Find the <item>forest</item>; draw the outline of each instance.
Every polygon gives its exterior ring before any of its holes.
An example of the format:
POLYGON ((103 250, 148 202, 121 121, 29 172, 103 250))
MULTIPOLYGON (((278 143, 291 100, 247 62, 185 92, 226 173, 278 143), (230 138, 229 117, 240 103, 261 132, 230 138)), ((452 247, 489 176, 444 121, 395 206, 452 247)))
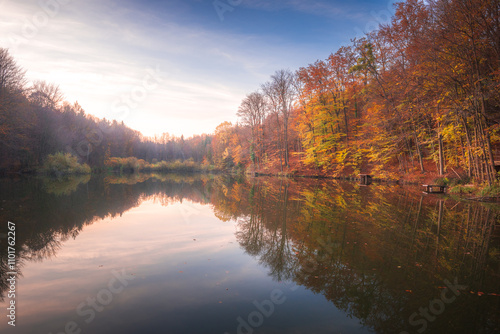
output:
POLYGON ((0 48, 0 174, 12 172, 32 172, 42 167, 48 156, 62 153, 90 166, 96 172, 108 167, 113 168, 116 163, 121 163, 120 158, 124 159, 123 163, 143 165, 147 162, 154 163, 162 161, 189 161, 201 163, 206 158, 211 156, 211 135, 197 135, 188 139, 172 136, 167 133, 150 138, 116 120, 99 119, 87 113, 77 102, 71 103, 64 101, 63 94, 57 85, 43 81, 36 81, 29 86, 25 77, 25 70, 19 67, 7 49, 0 48))
POLYGON ((480 182, 493 183, 497 176, 495 159, 500 160, 499 140, 500 100, 500 2, 493 0, 443 0, 427 1, 410 0, 396 4, 395 14, 390 24, 381 26, 361 39, 355 39, 326 58, 292 72, 288 70, 279 70, 256 91, 247 95, 237 112, 241 120, 237 125, 223 124, 217 128, 213 141, 215 163, 234 163, 266 170, 273 166, 286 173, 310 173, 343 176, 370 173, 388 178, 430 174, 451 176, 480 182))
POLYGON ((408 0, 396 4, 392 21, 338 49, 335 53, 297 70, 281 69, 244 98, 237 111, 238 123, 224 122, 218 126, 213 134, 181 138, 166 134, 152 138, 146 137, 119 122, 96 118, 86 113, 79 104, 65 102, 57 85, 39 81, 27 85, 24 70, 19 67, 6 49, 0 49, 0 172, 36 171, 50 155, 59 152, 70 153, 95 170, 103 170, 110 162, 133 157, 145 165, 163 162, 186 161, 219 170, 288 175, 354 176, 364 172, 388 179, 404 178, 422 180, 431 176, 447 176, 470 182, 493 184, 497 181, 500 158, 500 5, 499 0, 408 0))

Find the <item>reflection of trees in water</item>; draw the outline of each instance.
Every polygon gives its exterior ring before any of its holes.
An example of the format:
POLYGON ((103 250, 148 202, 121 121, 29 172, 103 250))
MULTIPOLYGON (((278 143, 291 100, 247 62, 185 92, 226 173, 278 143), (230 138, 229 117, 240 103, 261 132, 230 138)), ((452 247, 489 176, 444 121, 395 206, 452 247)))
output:
MULTIPOLYGON (((69 238, 76 238, 84 227, 104 218, 120 215, 144 201, 152 199, 166 205, 186 199, 199 203, 208 203, 210 196, 207 192, 208 186, 214 180, 210 177, 169 175, 142 175, 136 180, 133 176, 117 177, 109 177, 104 183, 102 179, 89 180, 80 178, 59 180, 41 179, 33 179, 21 181, 0 180, 0 198, 2 210, 0 210, 0 221, 5 222, 9 220, 16 223, 16 242, 17 270, 20 276, 25 261, 39 261, 54 256, 60 248, 63 242, 69 238)), ((4 299, 6 290, 7 258, 6 238, 0 239, 0 300, 4 299)), ((6 234, 7 223, 0 225, 0 235, 6 234)))
POLYGON ((43 184, 46 192, 50 194, 61 195, 68 195, 77 190, 77 189, 80 184, 85 184, 89 182, 91 177, 89 173, 85 175, 68 176, 60 178, 52 178, 44 177, 40 179, 43 184))
MULTIPOLYGON (((281 179, 277 184, 272 184, 276 189, 268 188, 268 185, 255 184, 250 187, 248 198, 248 202, 241 206, 240 217, 238 220, 238 229, 236 235, 238 241, 248 254, 258 258, 260 263, 269 268, 271 277, 279 281, 291 279, 295 270, 293 258, 294 245, 287 232, 290 212, 295 211, 299 202, 290 200, 289 183, 281 179)), ((243 191, 249 191, 245 188, 243 191)))
MULTIPOLYGON (((420 328, 408 325, 409 316, 439 296, 445 279, 452 281, 457 277, 460 283, 469 286, 471 290, 498 294, 499 248, 498 209, 474 203, 459 203, 434 196, 423 197, 417 192, 396 186, 357 187, 351 184, 321 183, 302 187, 292 183, 288 186, 270 180, 254 184, 248 191, 248 202, 239 219, 237 238, 244 249, 270 268, 270 274, 278 280, 292 278, 295 282, 323 295, 339 308, 379 333, 390 333, 420 328)), ((467 292, 458 303, 447 306, 447 311, 428 327, 441 332, 474 332, 480 329, 488 332, 499 325, 499 308, 493 296, 489 300, 467 292)))
MULTIPOLYGON (((237 240, 247 253, 257 258, 277 281, 292 280, 325 297, 336 306, 378 333, 394 333, 417 328, 409 328, 408 317, 439 296, 445 279, 453 281, 456 276, 460 283, 470 285, 470 290, 499 294, 499 236, 497 207, 454 201, 435 196, 421 196, 420 192, 395 186, 382 185, 362 187, 352 184, 308 180, 298 181, 259 178, 251 182, 220 177, 165 175, 158 174, 110 177, 83 182, 67 195, 47 191, 47 185, 42 182, 24 182, 0 181, 1 221, 16 221, 17 250, 21 268, 24 261, 40 260, 53 256, 67 238, 75 238, 85 226, 106 217, 115 217, 147 200, 169 205, 187 199, 196 203, 211 204, 215 214, 223 220, 237 220, 237 240)), ((463 293, 457 302, 446 306, 446 311, 429 325, 433 332, 491 332, 499 323, 498 297, 473 295, 463 293)), ((6 246, 0 248, 0 291, 5 292, 6 246)), ((6 225, 0 227, 0 233, 5 232, 6 225)))
POLYGON ((49 259, 56 255, 62 244, 67 238, 66 236, 63 236, 58 233, 56 233, 49 235, 45 234, 37 236, 37 239, 33 240, 29 240, 27 244, 23 247, 22 254, 22 259, 39 262, 43 261, 45 259, 49 259))

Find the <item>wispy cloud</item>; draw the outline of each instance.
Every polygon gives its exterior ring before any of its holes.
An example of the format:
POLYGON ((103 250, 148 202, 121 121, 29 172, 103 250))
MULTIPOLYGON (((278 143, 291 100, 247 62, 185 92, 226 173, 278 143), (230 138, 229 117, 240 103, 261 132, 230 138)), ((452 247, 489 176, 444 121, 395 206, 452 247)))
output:
MULTIPOLYGON (((46 23, 38 27, 35 34, 16 46, 15 36, 23 38, 23 28, 43 9, 38 0, 0 0, 0 47, 10 48, 18 63, 27 69, 29 80, 43 79, 59 84, 70 103, 77 100, 87 112, 110 119, 118 117, 109 110, 116 99, 130 92, 133 87, 142 81, 148 68, 160 68, 162 84, 123 119, 125 123, 147 135, 164 132, 187 135, 210 132, 223 120, 235 120, 235 112, 241 100, 247 93, 256 89, 276 70, 282 68, 294 69, 327 55, 318 52, 319 48, 325 49, 324 45, 316 46, 307 39, 297 40, 292 32, 286 36, 275 34, 271 31, 233 30, 227 25, 221 25, 213 8, 209 6, 210 12, 194 14, 189 10, 201 8, 203 2, 170 1, 160 4, 169 7, 161 11, 151 3, 132 0, 124 1, 63 1, 56 14, 49 17, 46 23)), ((243 1, 240 11, 246 20, 252 20, 244 12, 248 7, 268 11, 290 9, 298 12, 332 17, 347 14, 347 7, 334 3, 317 0, 302 1, 296 0, 256 1, 243 1)))
POLYGON ((309 14, 333 18, 346 17, 344 16, 355 17, 359 17, 359 12, 353 9, 356 7, 342 1, 332 1, 310 0, 278 0, 274 1, 264 0, 257 0, 253 1, 244 1, 243 6, 256 9, 271 11, 280 11, 286 9, 309 14))

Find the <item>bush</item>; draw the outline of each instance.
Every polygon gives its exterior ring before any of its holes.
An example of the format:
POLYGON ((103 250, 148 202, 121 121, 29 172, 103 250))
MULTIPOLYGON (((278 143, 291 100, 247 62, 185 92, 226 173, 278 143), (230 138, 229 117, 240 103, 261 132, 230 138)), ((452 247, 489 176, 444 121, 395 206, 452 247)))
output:
POLYGON ((467 185, 458 184, 453 186, 448 190, 448 193, 455 194, 472 194, 476 192, 478 190, 477 189, 473 184, 467 185))
POLYGON ((41 172, 50 175, 58 177, 71 174, 90 174, 92 169, 86 164, 82 164, 78 163, 78 158, 69 153, 65 153, 60 152, 48 156, 44 164, 41 169, 41 172))
POLYGON ((483 197, 500 197, 500 184, 496 183, 489 186, 485 186, 480 192, 480 196, 483 197))
POLYGON ((105 166, 114 171, 122 173, 133 173, 138 172, 143 169, 148 165, 147 162, 142 159, 138 159, 134 157, 121 158, 117 157, 113 157, 105 160, 105 166))

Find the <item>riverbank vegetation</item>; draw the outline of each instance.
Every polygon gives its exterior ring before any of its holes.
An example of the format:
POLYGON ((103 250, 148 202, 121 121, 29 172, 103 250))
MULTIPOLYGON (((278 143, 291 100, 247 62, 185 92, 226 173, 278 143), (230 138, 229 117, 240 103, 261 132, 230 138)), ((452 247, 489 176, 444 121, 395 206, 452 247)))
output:
POLYGON ((158 161, 154 158, 152 163, 148 163, 147 161, 133 157, 124 158, 114 157, 105 161, 105 170, 121 173, 153 172, 163 172, 167 173, 174 172, 209 172, 214 170, 213 166, 195 162, 192 158, 183 161, 177 160, 168 162, 166 161, 158 161))
POLYGON ((78 103, 65 102, 57 86, 43 82, 27 84, 23 71, 5 49, 0 49, 0 159, 0 172, 31 171, 42 167, 47 155, 67 151, 94 170, 135 171, 207 170, 236 171, 277 175, 356 176, 360 173, 371 174, 379 178, 417 182, 431 182, 437 179, 453 179, 462 187, 467 184, 482 184, 496 188, 500 157, 500 8, 497 0, 436 0, 430 1, 408 0, 397 4, 392 21, 342 47, 327 57, 294 71, 284 69, 276 71, 270 78, 243 99, 237 113, 239 120, 236 124, 225 122, 219 125, 213 134, 195 136, 188 138, 172 136, 166 133, 155 137, 147 137, 119 122, 96 118, 86 113, 78 103))
POLYGON ((74 174, 90 174, 92 169, 86 164, 82 164, 78 163, 77 157, 69 153, 63 153, 59 152, 59 153, 49 155, 45 162, 40 170, 42 174, 59 177, 74 174))

